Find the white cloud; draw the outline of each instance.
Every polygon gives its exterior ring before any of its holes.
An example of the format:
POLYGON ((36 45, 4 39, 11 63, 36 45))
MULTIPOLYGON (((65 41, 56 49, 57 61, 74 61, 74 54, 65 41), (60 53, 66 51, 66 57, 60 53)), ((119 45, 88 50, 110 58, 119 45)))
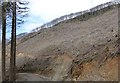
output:
POLYGON ((83 10, 88 9, 91 7, 90 1, 88 0, 83 0, 81 3, 81 0, 42 0, 36 1, 30 0, 31 4, 30 5, 31 9, 30 7, 31 10, 30 11, 31 15, 38 15, 42 17, 46 20, 52 20, 52 19, 60 16, 63 15, 71 13, 76 12, 83 10))
POLYGON ((75 12, 78 12, 79 11, 88 9, 94 6, 105 2, 109 1, 111 0, 81 0, 83 1, 79 0, 35 0, 37 1, 33 0, 30 0, 30 9, 31 9, 30 11, 31 15, 38 15, 45 18, 46 19, 52 19, 59 16, 75 12))
POLYGON ((82 11, 87 9, 91 9, 90 8, 102 3, 104 3, 109 1, 111 0, 29 0, 30 2, 29 6, 30 8, 30 15, 29 19, 32 18, 32 19, 33 20, 28 20, 27 27, 26 24, 25 24, 24 28, 29 31, 34 28, 40 24, 51 21, 53 19, 63 15, 72 13, 82 11), (38 18, 36 19, 37 18, 33 19, 35 17, 36 17, 38 18))
POLYGON ((35 28, 40 26, 40 24, 35 23, 32 23, 24 25, 24 32, 28 32, 34 29, 35 29, 35 28))

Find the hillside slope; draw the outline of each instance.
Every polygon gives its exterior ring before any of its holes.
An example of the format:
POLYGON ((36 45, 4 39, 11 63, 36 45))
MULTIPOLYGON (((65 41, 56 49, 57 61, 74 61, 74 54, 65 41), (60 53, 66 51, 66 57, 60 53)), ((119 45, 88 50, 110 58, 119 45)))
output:
POLYGON ((105 80, 107 81, 118 80, 118 42, 117 44, 118 36, 118 13, 117 8, 114 8, 104 13, 94 17, 90 18, 89 19, 84 21, 76 20, 72 20, 60 23, 58 25, 51 27, 53 28, 42 29, 36 33, 32 33, 35 34, 26 40, 24 41, 24 37, 18 45, 17 46, 17 65, 18 73, 32 73, 41 75, 47 77, 52 80, 77 80, 81 81, 84 80, 90 81, 90 80, 94 81, 97 80, 101 81, 105 80))

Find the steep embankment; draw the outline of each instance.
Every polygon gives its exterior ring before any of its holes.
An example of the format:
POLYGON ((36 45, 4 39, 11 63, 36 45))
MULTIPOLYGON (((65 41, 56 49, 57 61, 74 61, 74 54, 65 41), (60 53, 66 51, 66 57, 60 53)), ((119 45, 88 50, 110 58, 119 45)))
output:
POLYGON ((57 25, 47 29, 43 29, 33 34, 36 35, 32 37, 23 42, 23 38, 22 43, 17 44, 17 64, 18 72, 21 73, 21 72, 26 73, 36 73, 47 77, 51 79, 52 80, 100 80, 118 80, 118 57, 117 50, 118 46, 117 42, 118 38, 118 13, 117 8, 115 8, 97 16, 91 18, 85 21, 75 20, 68 21, 60 23, 57 25))

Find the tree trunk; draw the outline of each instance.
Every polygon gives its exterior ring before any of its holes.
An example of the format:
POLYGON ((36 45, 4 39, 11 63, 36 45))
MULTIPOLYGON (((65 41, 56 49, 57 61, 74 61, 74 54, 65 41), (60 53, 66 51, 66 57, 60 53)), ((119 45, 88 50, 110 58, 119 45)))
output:
POLYGON ((11 51, 10 64, 10 81, 15 81, 16 77, 16 2, 13 2, 13 10, 12 23, 12 27, 11 40, 11 51))
POLYGON ((2 81, 5 81, 6 80, 6 76, 5 71, 6 71, 5 67, 5 63, 6 49, 6 15, 5 2, 3 2, 2 5, 2 58, 1 56, 2 62, 2 81))

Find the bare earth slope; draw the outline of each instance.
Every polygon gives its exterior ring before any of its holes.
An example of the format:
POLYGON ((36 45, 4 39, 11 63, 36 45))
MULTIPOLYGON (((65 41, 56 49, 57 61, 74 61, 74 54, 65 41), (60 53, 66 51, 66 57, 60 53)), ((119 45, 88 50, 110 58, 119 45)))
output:
POLYGON ((23 73, 32 73, 41 75, 47 77, 51 80, 86 80, 88 81, 93 80, 91 81, 99 80, 104 81, 102 80, 110 81, 115 80, 113 81, 118 80, 118 57, 117 50, 118 46, 117 42, 118 38, 118 13, 117 9, 112 9, 109 11, 105 12, 105 13, 89 19, 85 21, 76 21, 64 22, 57 25, 51 28, 45 29, 43 29, 37 32, 35 36, 30 38, 27 40, 17 45, 17 65, 18 71, 16 72, 23 73))

